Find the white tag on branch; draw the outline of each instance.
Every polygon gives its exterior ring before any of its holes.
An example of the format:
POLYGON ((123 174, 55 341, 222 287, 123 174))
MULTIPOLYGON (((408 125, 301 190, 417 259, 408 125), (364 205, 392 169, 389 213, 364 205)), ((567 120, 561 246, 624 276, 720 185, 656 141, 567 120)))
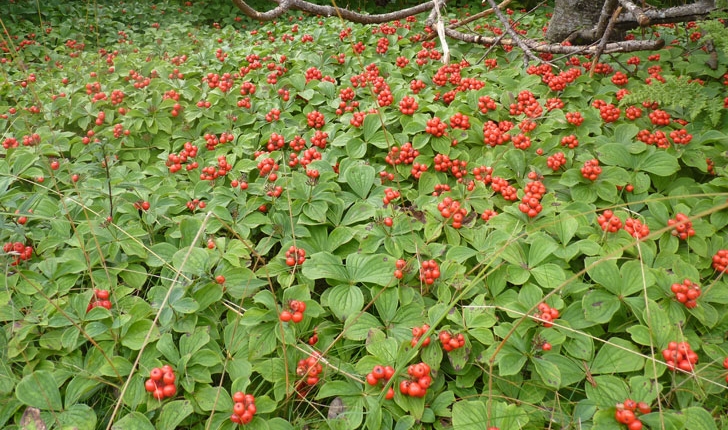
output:
POLYGON ((444 24, 443 19, 440 13, 440 6, 441 0, 435 0, 435 7, 437 12, 437 16, 438 20, 436 24, 436 30, 438 34, 442 48, 443 52, 442 62, 448 65, 450 56, 449 47, 447 43, 444 28, 444 24))

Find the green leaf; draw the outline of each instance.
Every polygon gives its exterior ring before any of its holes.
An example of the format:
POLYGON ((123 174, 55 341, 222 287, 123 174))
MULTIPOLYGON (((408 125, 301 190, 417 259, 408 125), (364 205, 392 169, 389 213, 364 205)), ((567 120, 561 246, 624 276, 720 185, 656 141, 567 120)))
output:
POLYGON ((363 127, 363 137, 365 141, 369 142, 376 132, 380 130, 381 126, 381 120, 379 115, 368 115, 364 118, 363 127))
POLYGON ((527 263, 529 267, 535 267, 552 255, 555 249, 558 248, 558 244, 548 235, 541 233, 537 233, 531 236, 531 242, 529 250, 527 263))
POLYGON ((614 294, 609 293, 602 290, 593 290, 584 295, 582 302, 582 306, 584 310, 584 316, 586 320, 596 323, 601 324, 609 322, 614 314, 620 309, 621 303, 614 294))
POLYGON ((590 258, 586 260, 587 272, 592 280, 602 286, 610 292, 616 295, 621 287, 621 275, 615 261, 611 260, 603 260, 599 259, 595 260, 590 258), (597 265, 593 265, 595 261, 597 265))
POLYGON ((549 263, 533 268, 530 272, 538 284, 544 288, 553 289, 559 287, 564 283, 566 276, 562 268, 553 263, 549 263))
POLYGON ((506 352, 499 355, 498 363, 500 372, 498 373, 502 376, 506 376, 518 374, 521 370, 527 361, 527 355, 514 352, 506 352))
POLYGON ((696 430, 717 430, 716 421, 710 413, 705 408, 698 406, 694 406, 692 407, 684 408, 680 411, 687 417, 685 424, 685 429, 696 430))
POLYGON ((339 320, 344 321, 353 316, 362 310, 364 303, 364 297, 359 287, 354 285, 339 285, 327 291, 326 302, 331 311, 339 320))
POLYGON ((613 337, 609 339, 607 344, 603 345, 597 354, 592 364, 591 369, 592 374, 608 374, 632 372, 641 370, 644 366, 645 359, 641 356, 639 350, 630 342, 620 338, 613 337))
POLYGON ((606 165, 617 166, 625 168, 632 168, 634 163, 635 155, 630 154, 626 146, 620 143, 609 143, 599 147, 598 152, 598 157, 599 161, 606 165))
POLYGON ((543 357, 535 356, 531 360, 534 366, 535 371, 546 385, 555 389, 560 388, 561 380, 561 373, 557 365, 543 359, 543 357))
POLYGON ((62 407, 61 394, 53 375, 49 371, 43 370, 39 370, 25 376, 16 386, 15 395, 18 400, 24 404, 30 406, 43 410, 61 411, 62 407))
POLYGON ((26 170, 30 167, 37 163, 39 158, 35 152, 16 152, 17 157, 13 157, 12 172, 14 176, 20 176, 26 170))
POLYGON ((131 412, 122 418, 114 424, 111 428, 113 430, 155 430, 155 428, 146 416, 139 412, 131 412))
POLYGON ((193 413, 193 407, 190 401, 186 400, 176 400, 165 404, 162 409, 158 419, 156 421, 156 429, 161 430, 173 430, 188 416, 193 413))
POLYGON ((184 356, 194 354, 207 344, 210 340, 210 336, 204 327, 197 327, 193 333, 185 333, 180 337, 179 344, 180 355, 184 356))
POLYGON ((310 279, 328 279, 338 281, 348 281, 348 273, 340 258, 328 252, 320 252, 312 255, 310 261, 306 264, 302 266, 302 271, 303 275, 310 279))
POLYGON ((659 176, 667 176, 671 175, 679 170, 679 164, 676 158, 666 152, 657 150, 642 158, 637 168, 659 176))
POLYGON ((353 165, 348 168, 345 173, 345 179, 353 191, 361 198, 366 198, 370 190, 374 183, 375 175, 375 170, 372 166, 364 164, 353 165))
POLYGON ((97 418, 92 408, 84 404, 73 404, 58 416, 58 421, 61 429, 86 430, 93 430, 96 428, 97 418))
POLYGON ((460 401, 453 404, 452 420, 453 430, 482 430, 489 421, 488 413, 486 405, 480 401, 460 401))
POLYGON ((331 381, 327 382, 321 386, 315 398, 320 399, 337 396, 356 396, 361 395, 361 387, 350 380, 344 381, 336 380, 338 381, 331 381))
POLYGON ((153 323, 151 320, 140 320, 131 325, 121 340, 122 345, 134 351, 140 350, 144 346, 147 335, 149 332, 148 344, 158 339, 160 335, 159 330, 153 323))
POLYGON ((192 246, 181 249, 174 254, 172 258, 172 265, 181 272, 201 275, 205 273, 209 257, 207 252, 203 249, 199 247, 192 246))
POLYGON ((384 286, 392 282, 393 274, 394 258, 384 255, 364 255, 355 253, 347 256, 346 261, 346 268, 348 272, 348 280, 352 283, 372 283, 384 286))
POLYGON ((586 383, 585 387, 587 398, 593 401, 598 406, 606 408, 614 407, 615 404, 622 402, 629 396, 629 391, 627 385, 622 378, 609 375, 597 376, 593 378, 593 383, 586 383))

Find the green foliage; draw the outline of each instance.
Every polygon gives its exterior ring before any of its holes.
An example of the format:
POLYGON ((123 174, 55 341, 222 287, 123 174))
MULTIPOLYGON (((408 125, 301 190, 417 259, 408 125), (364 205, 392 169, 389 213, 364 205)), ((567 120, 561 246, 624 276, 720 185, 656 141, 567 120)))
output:
MULTIPOLYGON (((725 409, 728 286, 721 265, 728 235, 726 61, 713 70, 704 65, 711 54, 700 49, 707 36, 688 38, 681 27, 655 29, 674 43, 661 52, 614 55, 590 78, 588 58, 554 59, 559 68, 522 70, 520 52, 496 49, 482 62, 482 47, 451 41, 452 63, 443 68, 436 41, 423 44, 425 18, 369 27, 294 13, 273 23, 255 23, 237 16, 230 2, 52 2, 40 5, 18 1, 0 6, 9 36, 0 38, 0 210, 0 280, 0 428, 232 429, 237 391, 255 396, 255 416, 243 428, 481 429, 618 428, 615 409, 628 398, 649 403, 653 412, 639 416, 649 428, 719 428, 711 419, 725 409), (152 368, 172 366, 177 391, 161 401, 148 392, 152 368), (684 340, 699 357, 690 370, 673 370, 662 350, 684 340), (675 292, 687 279, 701 287, 693 308, 675 292), (638 221, 650 231, 608 230, 608 210, 622 224, 638 221), (390 379, 366 380, 377 364, 395 369, 390 379), (421 398, 399 388, 403 381, 429 386, 421 398), (415 362, 430 366, 429 380, 407 374, 415 362), (447 125, 441 137, 425 132, 434 116, 447 125), (410 116, 399 108, 406 95, 418 104, 410 116), (679 213, 688 217, 692 230, 675 225, 679 213), (562 89, 553 78, 563 71, 569 80, 562 89), (627 108, 642 109, 642 116, 625 117, 627 108), (600 173, 590 180, 586 162, 600 173), (612 81, 619 70, 629 79, 612 81)), ((547 17, 514 13, 520 28, 539 38, 547 17)), ((499 24, 490 16, 473 30, 490 36, 499 24)), ((478 13, 480 4, 460 9, 450 4, 449 17, 478 13)))

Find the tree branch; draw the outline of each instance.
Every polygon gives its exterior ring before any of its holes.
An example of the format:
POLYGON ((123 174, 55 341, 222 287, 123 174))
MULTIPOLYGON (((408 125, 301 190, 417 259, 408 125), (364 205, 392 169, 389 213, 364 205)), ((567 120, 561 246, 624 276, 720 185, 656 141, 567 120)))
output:
POLYGON ((625 9, 631 13, 633 17, 637 20, 637 22, 640 27, 644 27, 650 24, 650 20, 644 13, 642 9, 636 5, 631 1, 627 0, 619 0, 619 2, 625 9))
MULTIPOLYGON (((594 55, 597 51, 597 46, 577 46, 563 45, 559 43, 547 43, 538 41, 531 39, 522 39, 523 43, 528 45, 529 49, 534 52, 558 54, 563 55, 594 55)), ((653 41, 639 41, 635 40, 607 43, 604 47, 602 54, 607 54, 638 51, 645 50, 656 50, 662 48, 665 43, 663 39, 658 39, 653 41)), ((466 42, 487 46, 495 44, 506 45, 517 45, 512 39, 498 37, 482 36, 475 34, 467 34, 451 29, 445 28, 446 36, 466 42)))
POLYGON ((524 61, 527 65, 528 59, 532 59, 538 62, 542 61, 532 52, 527 44, 522 41, 520 37, 513 29, 507 18, 501 11, 498 7, 494 0, 487 0, 493 10, 495 14, 501 22, 505 28, 505 30, 512 38, 513 42, 519 46, 524 53, 525 57, 524 61))
POLYGON ((243 13, 249 17, 259 21, 270 21, 278 17, 288 10, 297 10, 310 13, 315 15, 330 16, 337 16, 344 20, 364 24, 378 24, 398 20, 430 10, 435 6, 435 1, 430 1, 426 2, 413 7, 389 13, 370 15, 354 12, 347 9, 340 8, 333 6, 322 6, 311 3, 304 0, 281 0, 278 6, 274 9, 270 11, 262 13, 257 11, 251 7, 243 0, 233 0, 233 2, 243 13))
POLYGON ((257 11, 251 7, 243 0, 232 0, 235 5, 247 16, 258 21, 271 21, 278 18, 289 10, 289 0, 280 0, 280 1, 277 7, 269 11, 262 13, 257 11))
POLYGON ((605 29, 599 44, 598 44, 596 53, 594 56, 590 70, 590 77, 592 77, 596 69, 596 65, 598 64, 598 61, 604 51, 610 35, 619 16, 622 10, 622 6, 617 6, 614 10, 608 23, 605 29))
MULTIPOLYGON (((685 5, 662 9, 651 9, 642 11, 642 15, 646 18, 649 25, 681 22, 685 22, 703 19, 711 12, 716 9, 715 0, 699 0, 695 2, 685 5)), ((640 26, 639 18, 636 20, 628 15, 624 15, 617 21, 616 28, 623 30, 633 29, 640 26)))

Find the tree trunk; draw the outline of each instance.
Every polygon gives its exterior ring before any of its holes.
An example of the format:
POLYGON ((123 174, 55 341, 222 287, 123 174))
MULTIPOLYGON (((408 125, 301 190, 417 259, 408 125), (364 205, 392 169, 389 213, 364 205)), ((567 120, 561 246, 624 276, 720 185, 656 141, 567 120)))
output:
POLYGON ((546 36, 547 40, 554 42, 560 42, 568 38, 572 33, 582 30, 590 30, 596 25, 599 19, 605 0, 556 0, 552 19, 550 20, 546 36))

